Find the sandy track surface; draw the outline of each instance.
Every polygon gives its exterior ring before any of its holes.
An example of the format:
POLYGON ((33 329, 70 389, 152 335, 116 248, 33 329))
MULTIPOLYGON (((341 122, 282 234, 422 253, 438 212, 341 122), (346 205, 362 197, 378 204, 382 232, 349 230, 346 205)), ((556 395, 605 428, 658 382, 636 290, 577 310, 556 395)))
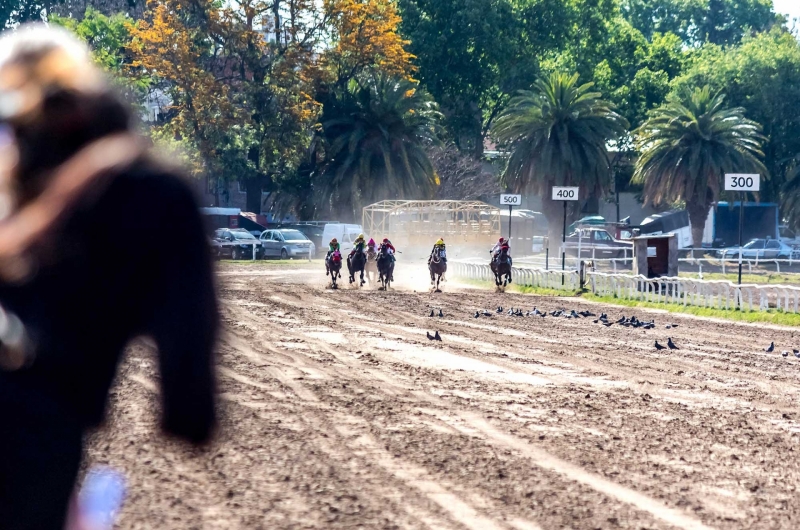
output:
POLYGON ((605 311, 616 320, 624 311, 583 302, 453 288, 436 295, 399 287, 395 292, 325 288, 318 272, 230 267, 219 273, 225 324, 219 359, 223 422, 219 440, 203 451, 160 438, 157 429, 157 371, 153 350, 145 341, 133 345, 115 386, 107 427, 90 437, 88 461, 116 466, 127 473, 132 491, 121 518, 121 528, 311 528, 574 529, 619 528, 799 528, 800 438, 800 363, 792 354, 784 360, 778 351, 800 346, 799 334, 790 329, 707 321, 638 310, 639 318, 655 318, 657 329, 646 331, 592 324, 591 319, 512 317, 504 315, 472 318, 476 309, 503 307, 605 311), (656 352, 652 341, 665 342, 670 335, 681 350, 656 352), (428 341, 426 332, 440 331, 443 342, 428 341), (430 308, 443 309, 444 318, 428 318, 430 308), (767 355, 762 349, 774 339, 777 352, 767 355))

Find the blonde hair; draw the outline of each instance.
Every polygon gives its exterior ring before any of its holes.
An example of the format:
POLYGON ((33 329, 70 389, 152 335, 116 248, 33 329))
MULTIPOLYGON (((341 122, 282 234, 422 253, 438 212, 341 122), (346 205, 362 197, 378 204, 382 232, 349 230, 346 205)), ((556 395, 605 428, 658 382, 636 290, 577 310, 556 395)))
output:
POLYGON ((56 90, 72 91, 83 94, 105 90, 107 85, 104 77, 92 61, 88 47, 65 29, 48 27, 41 24, 33 24, 19 29, 0 38, 0 120, 16 122, 32 118, 36 115, 49 92, 56 90))

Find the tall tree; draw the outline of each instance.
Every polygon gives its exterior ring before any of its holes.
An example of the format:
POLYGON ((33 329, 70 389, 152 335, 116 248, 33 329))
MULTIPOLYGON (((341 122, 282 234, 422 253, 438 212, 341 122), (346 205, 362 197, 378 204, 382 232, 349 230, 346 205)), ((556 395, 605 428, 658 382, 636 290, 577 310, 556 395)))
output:
POLYGON ((621 0, 622 11, 627 19, 649 39, 656 33, 670 32, 679 35, 685 44, 691 46, 700 46, 707 43, 722 45, 737 44, 746 35, 752 32, 762 32, 784 22, 783 17, 774 13, 772 0, 621 0))
POLYGON ((404 79, 396 79, 380 73, 351 80, 345 90, 332 91, 323 102, 321 144, 325 165, 316 183, 323 210, 359 218, 361 206, 381 200, 411 198, 417 199, 432 198, 436 187, 439 183, 425 149, 436 141, 436 129, 440 114, 429 95, 414 82, 404 79))
POLYGON ((260 213, 262 189, 274 190, 281 175, 295 170, 308 143, 308 130, 316 117, 318 106, 313 98, 313 59, 324 18, 313 0, 281 1, 244 0, 223 5, 213 0, 152 0, 146 18, 132 29, 133 41, 131 47, 136 57, 134 65, 151 73, 156 84, 170 95, 172 103, 164 126, 176 136, 195 143, 209 172, 215 180, 242 180, 247 191, 247 208, 260 213))
POLYGON ((694 88, 709 85, 713 91, 724 91, 731 106, 744 108, 748 117, 763 125, 763 133, 769 140, 764 146, 765 157, 764 162, 771 176, 770 180, 762 184, 761 199, 777 201, 785 180, 786 172, 792 168, 794 158, 800 151, 800 114, 797 103, 800 99, 800 44, 792 34, 781 28, 775 28, 769 32, 744 39, 741 45, 732 47, 706 46, 693 56, 689 66, 682 75, 673 82, 673 93, 681 93, 694 88))
POLYGON ((602 99, 600 93, 592 91, 592 83, 578 85, 578 74, 572 76, 562 73, 554 73, 535 82, 533 90, 520 92, 503 111, 494 125, 492 134, 512 151, 504 176, 505 185, 513 191, 532 193, 543 198, 543 211, 549 222, 551 247, 555 247, 560 239, 560 205, 550 199, 552 186, 580 186, 582 199, 591 196, 600 197, 610 190, 611 174, 607 145, 626 134, 627 121, 615 111, 612 104, 602 99))
POLYGON ((417 58, 420 80, 441 106, 451 139, 463 150, 479 156, 483 150, 483 141, 499 111, 517 89, 529 87, 539 70, 540 57, 558 48, 569 39, 577 10, 572 4, 578 0, 469 0, 398 0, 403 20, 402 31, 411 41, 410 50, 417 58))
POLYGON ((764 141, 759 124, 746 118, 744 108, 726 108, 723 95, 706 86, 671 97, 666 104, 653 111, 650 117, 636 132, 636 144, 641 153, 636 163, 633 180, 644 185, 644 201, 656 205, 684 200, 690 218, 693 241, 696 246, 700 243, 711 204, 719 199, 725 172, 756 172, 766 176, 767 171, 760 159, 763 155, 761 148, 764 141))

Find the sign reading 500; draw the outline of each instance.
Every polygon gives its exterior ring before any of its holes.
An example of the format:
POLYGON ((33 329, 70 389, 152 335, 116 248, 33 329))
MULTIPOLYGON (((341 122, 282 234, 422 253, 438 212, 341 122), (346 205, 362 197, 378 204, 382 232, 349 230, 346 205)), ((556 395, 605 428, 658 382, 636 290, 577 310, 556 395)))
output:
POLYGON ((513 194, 501 194, 501 205, 506 206, 521 206, 521 195, 513 194))

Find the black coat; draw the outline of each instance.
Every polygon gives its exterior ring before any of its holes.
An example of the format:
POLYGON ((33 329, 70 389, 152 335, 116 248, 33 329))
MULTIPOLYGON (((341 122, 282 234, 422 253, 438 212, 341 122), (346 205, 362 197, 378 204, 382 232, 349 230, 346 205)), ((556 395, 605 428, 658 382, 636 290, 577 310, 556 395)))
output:
MULTIPOLYGON (((198 207, 188 186, 177 175, 145 157, 109 180, 100 193, 83 199, 58 228, 48 233, 34 252, 36 267, 30 279, 17 285, 0 282, 0 304, 21 319, 36 349, 32 364, 16 371, 0 371, 0 517, 13 517, 24 497, 14 499, 14 489, 23 490, 33 466, 43 465, 53 474, 34 478, 45 489, 27 517, 49 504, 62 503, 64 485, 75 478, 80 451, 80 436, 86 428, 101 422, 109 390, 123 349, 134 336, 150 335, 158 346, 163 406, 163 424, 166 431, 197 443, 209 439, 215 424, 212 350, 219 322, 208 241, 204 233, 198 207), (53 491, 45 491, 51 476, 53 491)), ((40 527, 49 527, 53 519, 42 519, 40 527)))

